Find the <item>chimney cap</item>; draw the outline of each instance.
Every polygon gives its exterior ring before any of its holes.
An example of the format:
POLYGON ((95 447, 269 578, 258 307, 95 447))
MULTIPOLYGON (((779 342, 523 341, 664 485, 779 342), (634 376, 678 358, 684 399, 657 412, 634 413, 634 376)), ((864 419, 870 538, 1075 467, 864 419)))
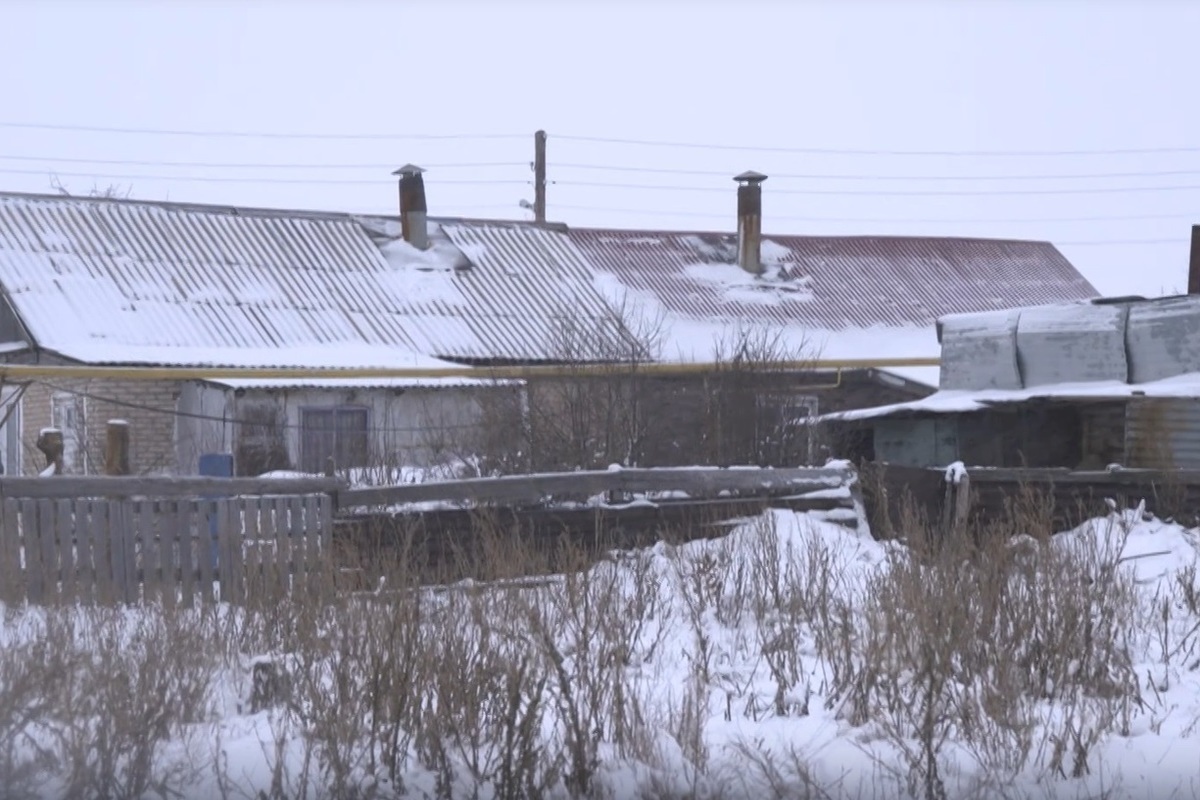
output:
POLYGON ((410 176, 419 175, 427 170, 410 163, 403 166, 395 170, 391 175, 398 176, 410 176))
POLYGON ((736 181, 740 182, 759 183, 766 180, 768 176, 758 172, 750 170, 742 173, 732 178, 736 181))

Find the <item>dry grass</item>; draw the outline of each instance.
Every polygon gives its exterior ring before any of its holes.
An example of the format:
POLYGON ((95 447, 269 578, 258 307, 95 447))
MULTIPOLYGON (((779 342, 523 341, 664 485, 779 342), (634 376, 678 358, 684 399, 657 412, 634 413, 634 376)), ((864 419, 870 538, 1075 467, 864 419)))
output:
MULTIPOLYGON (((962 793, 946 766, 964 755, 974 760, 975 792, 982 797, 1032 773, 1057 781, 1097 770, 1095 748, 1103 736, 1124 732, 1143 701, 1129 636, 1139 604, 1108 537, 972 537, 948 542, 912 514, 900 522, 908 536, 872 569, 849 569, 855 553, 827 537, 784 537, 768 515, 738 539, 674 544, 625 553, 514 532, 481 511, 475 520, 477 545, 446 568, 475 578, 449 583, 412 558, 411 538, 366 551, 361 571, 328 565, 325 591, 286 596, 267 593, 239 609, 71 608, 10 611, 0 655, 0 779, 5 797, 43 797, 47 786, 66 797, 192 796, 196 791, 257 798, 484 797, 621 797, 631 774, 645 797, 846 797, 860 792, 863 779, 818 770, 802 750, 755 738, 714 745, 713 719, 757 724, 833 711, 880 758, 874 782, 932 800, 962 793), (264 768, 252 775, 231 765, 241 748, 218 719, 238 715, 255 722, 264 768), (681 652, 686 669, 666 673, 681 652)), ((1200 661, 1200 606, 1194 574, 1155 602, 1163 663, 1200 661)), ((1006 521, 1010 530, 1041 530, 1033 516, 1006 521)), ((1164 669, 1153 682, 1160 692, 1172 674, 1164 669)), ((674 531, 662 538, 683 542, 691 532, 674 531)))

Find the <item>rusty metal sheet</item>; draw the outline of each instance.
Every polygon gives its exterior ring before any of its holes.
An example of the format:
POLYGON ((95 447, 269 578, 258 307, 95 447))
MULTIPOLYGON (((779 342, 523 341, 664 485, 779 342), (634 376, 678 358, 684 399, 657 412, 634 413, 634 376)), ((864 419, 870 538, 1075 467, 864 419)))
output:
POLYGON ((670 312, 700 320, 739 318, 833 330, 882 326, 931 326, 943 315, 1083 300, 1099 294, 1050 243, 956 238, 853 236, 763 236, 763 260, 776 262, 810 290, 770 304, 725 290, 720 281, 700 279, 686 268, 695 264, 724 265, 736 281, 737 242, 734 234, 573 228, 568 235, 597 271, 615 276, 626 287, 655 296, 670 312))
POLYGON ((1159 398, 1135 397, 1126 405, 1126 441, 1125 466, 1158 469, 1200 469, 1200 398, 1159 398))

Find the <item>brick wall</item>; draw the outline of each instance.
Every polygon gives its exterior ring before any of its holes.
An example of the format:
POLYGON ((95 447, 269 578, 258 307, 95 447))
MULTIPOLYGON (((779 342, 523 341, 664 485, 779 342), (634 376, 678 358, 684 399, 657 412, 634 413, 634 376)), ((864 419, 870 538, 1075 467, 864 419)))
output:
POLYGON ((22 436, 25 472, 32 475, 45 466, 45 459, 35 444, 40 431, 52 425, 52 411, 55 395, 78 397, 83 438, 75 472, 103 473, 107 420, 124 419, 130 424, 130 466, 135 474, 174 471, 176 463, 175 447, 177 402, 180 384, 169 381, 134 381, 55 379, 48 385, 37 381, 29 386, 22 400, 22 436))

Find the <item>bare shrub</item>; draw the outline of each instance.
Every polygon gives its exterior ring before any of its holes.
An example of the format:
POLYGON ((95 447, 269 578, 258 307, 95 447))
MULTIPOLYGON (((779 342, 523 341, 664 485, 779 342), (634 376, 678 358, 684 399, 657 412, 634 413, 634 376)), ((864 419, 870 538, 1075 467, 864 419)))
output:
POLYGON ((164 796, 180 791, 194 782, 200 769, 181 753, 168 758, 167 743, 187 739, 187 725, 201 720, 215 664, 202 657, 206 643, 204 634, 186 614, 169 614, 156 608, 147 613, 129 616, 99 608, 80 619, 72 644, 78 651, 73 679, 63 696, 59 720, 65 796, 94 796, 118 798, 140 798, 151 792, 164 796))
POLYGON ((610 303, 599 318, 582 318, 573 309, 565 309, 556 327, 550 331, 546 349, 552 361, 562 366, 560 375, 530 380, 527 413, 531 438, 530 445, 535 468, 580 469, 602 468, 614 463, 633 465, 640 463, 643 444, 651 423, 646 382, 642 367, 659 357, 665 332, 663 317, 645 316, 628 303, 610 303))
POLYGON ((713 372, 706 377, 703 435, 708 463, 723 465, 748 464, 779 466, 812 462, 813 430, 808 423, 809 410, 801 402, 804 383, 812 381, 802 376, 812 373, 804 366, 816 359, 816 350, 809 341, 790 341, 782 328, 742 323, 729 329, 714 342, 713 372))
POLYGON ((59 762, 52 741, 52 725, 77 664, 74 653, 70 647, 71 629, 63 625, 59 615, 37 616, 29 614, 17 641, 4 643, 0 648, 0 786, 0 794, 7 798, 37 798, 43 796, 40 788, 56 770, 59 762))
POLYGON ((909 791, 931 800, 947 796, 941 759, 951 739, 970 750, 987 773, 1010 779, 1036 759, 1043 768, 1057 775, 1077 777, 1088 773, 1090 753, 1102 733, 1121 723, 1140 700, 1128 637, 1138 604, 1128 577, 1117 567, 1126 529, 1114 518, 1105 530, 1086 530, 1052 540, 943 538, 927 526, 909 526, 908 547, 892 549, 887 566, 870 581, 858 630, 851 694, 862 706, 849 706, 859 722, 870 722, 905 761, 909 791), (1056 708, 1051 728, 1038 727, 1034 713, 1037 706, 1056 708))

